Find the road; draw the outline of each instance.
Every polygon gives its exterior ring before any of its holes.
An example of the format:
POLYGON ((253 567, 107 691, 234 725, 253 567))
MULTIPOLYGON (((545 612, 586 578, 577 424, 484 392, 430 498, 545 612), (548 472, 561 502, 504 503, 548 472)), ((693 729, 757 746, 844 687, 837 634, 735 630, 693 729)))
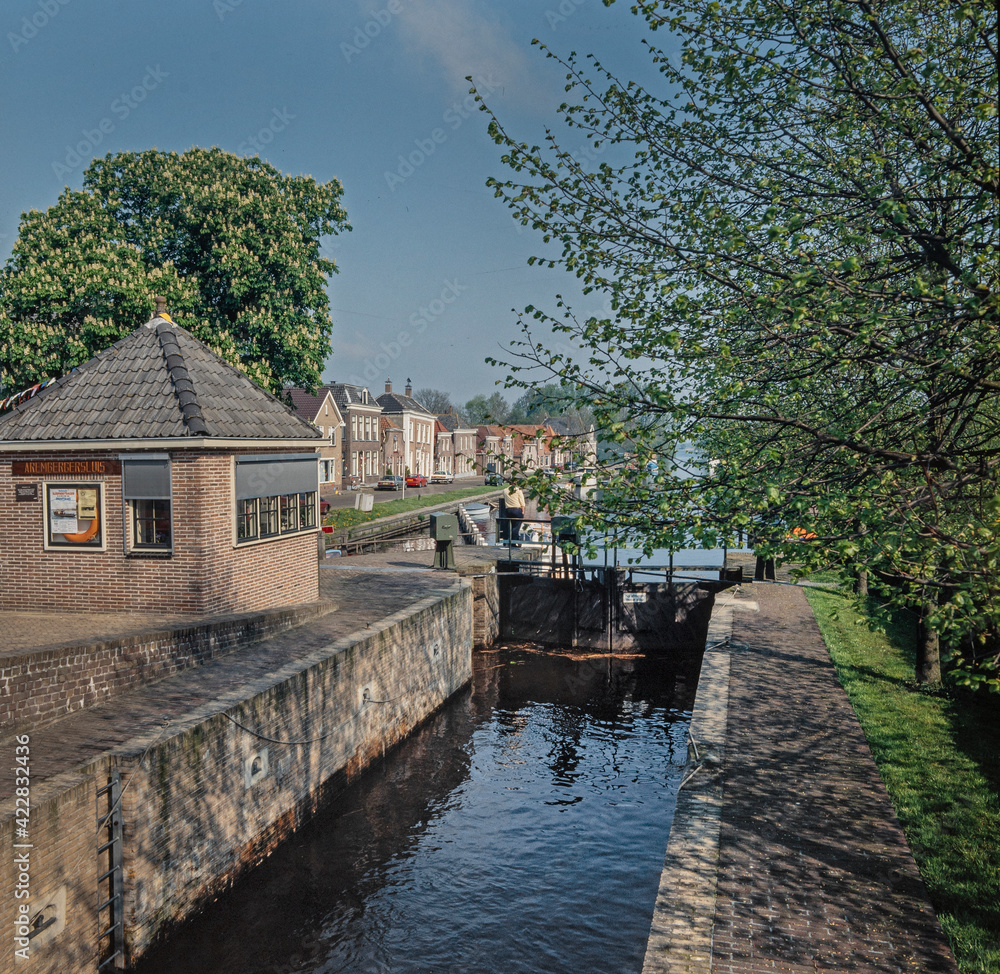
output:
MULTIPOLYGON (((456 480, 453 484, 437 484, 419 488, 406 487, 405 491, 372 491, 374 484, 366 485, 365 490, 373 493, 375 503, 414 497, 428 497, 433 504, 435 495, 443 494, 459 489, 484 486, 485 482, 483 477, 467 477, 456 480)), ((332 485, 322 485, 320 491, 321 497, 330 501, 332 508, 353 508, 359 491, 344 490, 339 494, 334 493, 332 485)))

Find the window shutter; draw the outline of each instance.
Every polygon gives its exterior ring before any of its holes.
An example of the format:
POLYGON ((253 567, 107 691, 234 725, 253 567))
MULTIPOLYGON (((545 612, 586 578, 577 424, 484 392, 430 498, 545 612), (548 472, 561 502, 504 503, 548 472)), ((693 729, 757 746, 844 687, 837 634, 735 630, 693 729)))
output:
POLYGON ((319 457, 315 454, 278 455, 273 454, 237 456, 235 476, 236 500, 306 492, 317 492, 319 485, 319 457))
POLYGON ((159 499, 169 500, 171 496, 171 479, 170 460, 168 456, 144 456, 142 457, 121 457, 123 485, 123 495, 126 500, 159 499))

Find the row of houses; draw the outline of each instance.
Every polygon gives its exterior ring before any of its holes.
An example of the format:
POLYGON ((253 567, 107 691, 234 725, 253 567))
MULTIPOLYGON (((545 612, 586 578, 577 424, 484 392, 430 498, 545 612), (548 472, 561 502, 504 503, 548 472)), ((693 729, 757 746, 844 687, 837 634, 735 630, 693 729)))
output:
POLYGON ((466 427, 453 415, 435 416, 412 398, 409 382, 402 397, 386 382, 386 393, 374 398, 366 388, 333 383, 309 398, 300 390, 289 390, 298 412, 254 383, 171 319, 159 302, 154 318, 66 375, 7 400, 0 421, 0 610, 248 612, 318 600, 317 534, 320 489, 352 477, 370 483, 389 469, 397 473, 445 470, 460 478, 494 470, 504 473, 512 462, 549 469, 569 461, 553 423, 520 427, 466 427))
MULTIPOLYGON (((504 473, 513 465, 545 469, 557 469, 571 462, 581 434, 572 432, 564 421, 553 417, 538 424, 467 426, 454 412, 436 415, 414 399, 409 378, 402 394, 393 391, 391 379, 386 380, 384 393, 374 396, 368 388, 346 383, 329 383, 312 392, 297 387, 284 390, 296 414, 316 426, 323 439, 320 464, 320 485, 336 488, 373 483, 386 474, 430 476, 438 470, 456 479, 476 477, 493 472, 504 473)), ((587 456, 597 451, 592 430, 583 434, 587 456)))

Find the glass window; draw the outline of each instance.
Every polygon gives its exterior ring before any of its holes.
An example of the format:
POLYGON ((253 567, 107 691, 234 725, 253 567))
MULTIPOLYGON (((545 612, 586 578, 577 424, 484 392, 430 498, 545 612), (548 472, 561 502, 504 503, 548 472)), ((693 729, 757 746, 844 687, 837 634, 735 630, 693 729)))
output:
POLYGON ((316 526, 316 495, 313 493, 299 493, 299 524, 301 529, 303 529, 316 526))
POLYGON ((171 500, 152 499, 132 500, 131 503, 133 524, 132 538, 133 548, 170 549, 172 541, 171 520, 171 500))
POLYGON ((299 507, 297 494, 280 495, 279 501, 280 513, 280 529, 282 534, 295 532, 299 530, 299 507))
POLYGON ((257 538, 258 534, 257 517, 258 502, 256 498, 239 500, 237 504, 237 540, 248 540, 257 538))
POLYGON ((279 534, 279 500, 277 496, 259 498, 259 538, 271 537, 279 534))
POLYGON ((172 545, 171 463, 169 454, 150 454, 122 456, 122 491, 129 511, 131 534, 129 545, 131 550, 157 550, 170 552, 172 545))

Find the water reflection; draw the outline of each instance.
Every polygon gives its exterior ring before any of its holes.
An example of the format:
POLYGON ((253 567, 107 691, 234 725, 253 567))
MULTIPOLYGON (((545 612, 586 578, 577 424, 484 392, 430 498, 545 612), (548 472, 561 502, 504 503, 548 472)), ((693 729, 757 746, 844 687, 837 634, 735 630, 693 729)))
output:
POLYGON ((684 760, 687 719, 697 676, 698 661, 582 658, 508 648, 476 655, 473 687, 457 695, 439 714, 342 794, 323 814, 137 968, 143 974, 184 971, 193 974, 332 974, 336 972, 412 972, 613 974, 640 970, 677 785, 684 760))

